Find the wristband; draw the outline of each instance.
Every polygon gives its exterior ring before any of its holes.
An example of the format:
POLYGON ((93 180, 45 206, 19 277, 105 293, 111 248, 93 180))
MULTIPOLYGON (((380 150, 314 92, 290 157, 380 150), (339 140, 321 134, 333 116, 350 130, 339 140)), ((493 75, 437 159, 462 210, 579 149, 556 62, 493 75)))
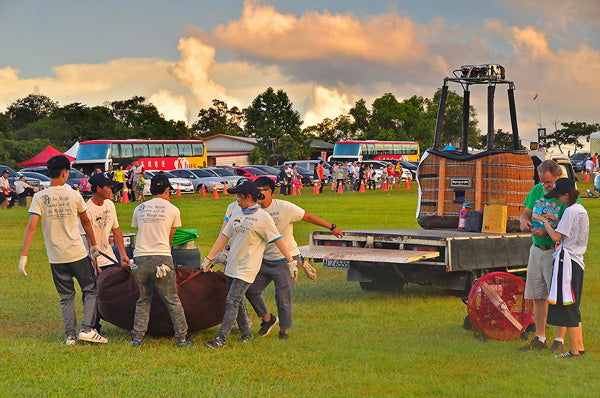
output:
POLYGON ((214 260, 207 257, 205 257, 205 260, 207 260, 211 262, 214 260))
POLYGON ((337 225, 333 223, 332 223, 330 228, 328 229, 331 231, 332 231, 337 228, 337 225))

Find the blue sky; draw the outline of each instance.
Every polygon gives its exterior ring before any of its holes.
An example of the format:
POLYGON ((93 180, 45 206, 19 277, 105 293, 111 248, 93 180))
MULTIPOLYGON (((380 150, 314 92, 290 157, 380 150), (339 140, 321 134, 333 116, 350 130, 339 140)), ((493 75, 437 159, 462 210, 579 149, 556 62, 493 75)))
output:
MULTIPOLYGON (((209 106, 213 98, 225 99, 230 105, 247 106, 253 98, 269 86, 286 90, 308 125, 344 113, 361 97, 369 102, 388 91, 402 99, 415 94, 430 97, 446 75, 462 64, 498 62, 506 66, 508 77, 515 80, 521 130, 534 132, 537 121, 537 104, 530 99, 538 92, 545 125, 551 120, 593 120, 600 113, 596 94, 600 89, 600 2, 566 2, 558 0, 406 1, 315 0, 179 1, 88 1, 0 0, 0 110, 15 100, 32 92, 41 92, 62 103, 81 102, 92 105, 138 95, 147 97, 169 118, 192 121, 200 108, 209 106)), ((483 99, 475 92, 474 103, 483 99)), ((499 124, 506 122, 499 111, 499 124)))

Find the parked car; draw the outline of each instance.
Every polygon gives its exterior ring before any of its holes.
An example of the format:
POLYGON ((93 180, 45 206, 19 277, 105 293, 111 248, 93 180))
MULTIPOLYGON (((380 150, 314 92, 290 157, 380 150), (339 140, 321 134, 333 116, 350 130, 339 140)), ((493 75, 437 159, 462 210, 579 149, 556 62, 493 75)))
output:
POLYGON ((202 190, 203 185, 205 188, 206 192, 212 192, 213 186, 218 190, 223 190, 224 182, 228 181, 220 177, 216 177, 213 173, 204 169, 185 168, 183 169, 179 169, 171 170, 170 173, 178 177, 188 179, 193 185, 194 191, 198 192, 202 190))
MULTIPOLYGON (((302 182, 303 186, 312 186, 316 180, 313 176, 313 172, 306 169, 302 167, 298 166, 297 171, 301 174, 302 178, 302 182)), ((283 165, 279 166, 276 166, 276 168, 279 172, 285 166, 283 165)), ((291 169, 291 167, 293 166, 289 165, 291 169)))
POLYGON ((229 170, 218 166, 214 166, 201 169, 212 173, 216 177, 218 177, 227 182, 227 187, 231 187, 235 186, 242 177, 238 176, 233 170, 229 170))
MULTIPOLYGON (((303 168, 307 170, 311 173, 311 179, 314 175, 314 170, 320 161, 318 160, 299 160, 295 161, 287 161, 283 163, 290 166, 294 163, 303 168)), ((332 166, 329 162, 324 162, 323 167, 324 165, 324 178, 327 184, 331 183, 331 178, 332 180, 331 174, 332 166)))
POLYGON ((401 160, 400 163, 403 168, 403 169, 407 169, 410 171, 411 175, 411 179, 414 180, 416 179, 416 172, 418 164, 418 162, 413 162, 401 160))
MULTIPOLYGON (((175 192, 179 189, 181 193, 194 193, 195 189, 191 181, 185 178, 181 178, 169 172, 163 171, 162 173, 168 178, 170 183, 172 187, 172 192, 175 192)), ((152 177, 160 173, 160 171, 153 170, 155 171, 147 171, 144 173, 144 177, 146 180, 146 184, 144 190, 144 195, 150 194, 150 181, 152 177), (148 193, 146 193, 146 186, 148 189, 148 193)))
POLYGON ((21 171, 20 174, 24 175, 28 178, 35 179, 39 180, 40 187, 43 189, 48 188, 50 185, 51 180, 50 177, 40 173, 27 171, 21 171))
MULTIPOLYGON (((14 190, 15 186, 15 182, 19 180, 21 176, 21 173, 15 171, 11 168, 7 166, 0 165, 0 173, 2 173, 6 170, 9 174, 8 181, 9 179, 9 184, 14 190)), ((39 179, 26 176, 26 182, 30 185, 34 187, 34 191, 38 191, 41 187, 41 182, 39 179)))
MULTIPOLYGON (((81 179, 85 176, 78 170, 74 168, 71 168, 69 174, 68 179, 66 183, 74 189, 79 189, 81 179)), ((49 176, 48 170, 46 166, 40 166, 36 167, 29 167, 21 169, 20 172, 29 171, 39 173, 44 175, 49 176)))
POLYGON ((589 157, 589 153, 580 152, 582 153, 577 153, 573 155, 570 159, 570 161, 575 172, 581 172, 585 169, 584 168, 583 162, 586 157, 589 157))
POLYGON ((248 167, 240 167, 230 168, 227 170, 233 170, 238 176, 247 178, 251 180, 251 181, 255 181, 258 177, 265 176, 270 177, 273 181, 277 181, 277 175, 273 175, 254 167, 246 166, 248 167))

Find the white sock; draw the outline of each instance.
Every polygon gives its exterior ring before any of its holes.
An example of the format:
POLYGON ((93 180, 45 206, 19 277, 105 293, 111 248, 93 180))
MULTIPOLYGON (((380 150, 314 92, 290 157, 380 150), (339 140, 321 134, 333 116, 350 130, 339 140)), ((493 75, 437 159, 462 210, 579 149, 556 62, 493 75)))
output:
POLYGON ((541 343, 545 343, 546 342, 546 338, 538 335, 537 336, 541 343))
POLYGON ((559 337, 555 338, 555 341, 559 342, 564 344, 564 338, 557 338, 559 337))

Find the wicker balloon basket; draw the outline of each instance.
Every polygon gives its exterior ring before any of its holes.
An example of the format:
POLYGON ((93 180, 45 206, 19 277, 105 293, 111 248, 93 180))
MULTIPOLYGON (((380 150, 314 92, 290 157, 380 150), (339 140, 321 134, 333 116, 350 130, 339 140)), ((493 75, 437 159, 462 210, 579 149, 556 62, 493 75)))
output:
POLYGON ((509 152, 484 152, 473 155, 462 155, 458 153, 434 150, 430 149, 418 168, 418 180, 420 188, 420 196, 418 220, 421 227, 426 229, 447 228, 457 228, 460 208, 464 202, 471 202, 471 210, 481 211, 485 205, 498 201, 506 202, 508 215, 507 224, 507 232, 519 231, 519 218, 524 209, 523 202, 534 184, 534 169, 532 161, 527 153, 509 152))

